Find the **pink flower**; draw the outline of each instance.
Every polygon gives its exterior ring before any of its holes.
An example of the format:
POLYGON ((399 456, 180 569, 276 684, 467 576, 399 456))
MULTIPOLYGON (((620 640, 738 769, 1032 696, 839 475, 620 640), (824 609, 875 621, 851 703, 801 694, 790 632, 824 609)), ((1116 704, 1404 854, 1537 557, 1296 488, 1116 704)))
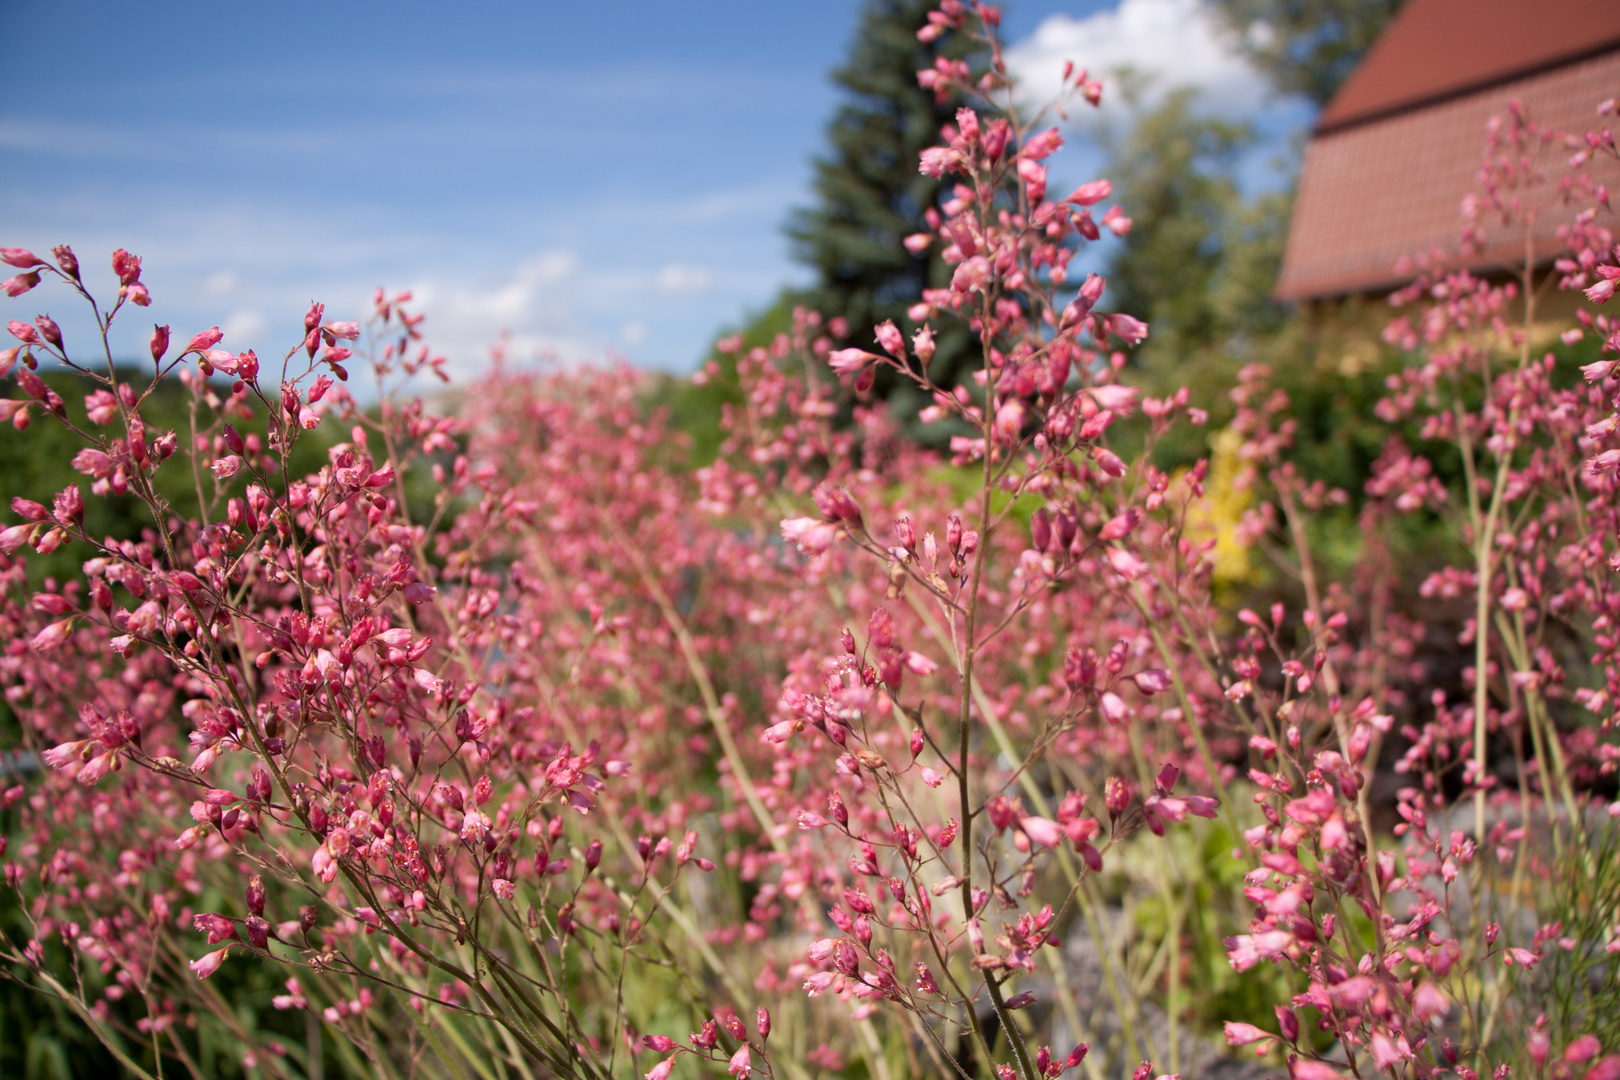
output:
POLYGON ((1064 201, 1083 206, 1091 206, 1109 197, 1112 193, 1112 183, 1107 179, 1099 179, 1081 185, 1064 201))
POLYGON ((781 533, 784 539, 798 546, 800 550, 813 555, 820 555, 828 549, 836 538, 838 530, 834 524, 807 517, 783 520, 781 524, 781 533))
POLYGON ((222 948, 206 954, 202 957, 188 964, 199 979, 206 979, 218 971, 228 953, 230 946, 222 948))
POLYGON ((1155 694, 1165 692, 1173 686, 1173 680, 1171 675, 1168 671, 1161 669, 1145 669, 1133 675, 1133 681, 1142 692, 1149 694, 1155 694))
POLYGON ((1230 1046, 1238 1046, 1247 1045, 1261 1040, 1273 1038, 1270 1034, 1251 1024, 1229 1021, 1224 1024, 1226 1038, 1230 1046))
POLYGON ((1127 466, 1113 451, 1106 449, 1097 449, 1093 457, 1099 469, 1106 475, 1116 479, 1124 476, 1127 471, 1127 466))
POLYGON ((906 354, 904 339, 901 333, 896 327, 892 320, 886 320, 875 328, 875 336, 877 341, 886 352, 898 359, 904 359, 906 354))
POLYGON ((1108 316, 1108 331, 1132 346, 1140 344, 1148 335, 1148 325, 1132 316, 1120 312, 1108 316))
POLYGON ((26 269, 36 266, 45 266, 45 262, 26 249, 20 248, 0 248, 0 261, 17 268, 26 269))
POLYGON ((850 374, 858 372, 872 362, 881 359, 878 355, 853 347, 833 351, 829 356, 829 363, 833 371, 839 374, 850 374))
POLYGON ((219 327, 215 326, 206 331, 200 332, 192 338, 186 347, 185 352, 203 352, 211 348, 221 340, 224 336, 219 327))
POLYGON ((29 542, 29 538, 35 527, 33 524, 22 524, 8 527, 0 531, 0 553, 10 555, 29 542))
POLYGON ((1280 957, 1293 942, 1293 936, 1285 931, 1269 931, 1251 935, 1239 935, 1225 939, 1225 943, 1230 964, 1237 971, 1242 972, 1251 969, 1263 960, 1280 957))
POLYGON ((1133 711, 1117 693, 1110 691, 1102 694, 1099 700, 1099 711, 1104 718, 1111 723, 1122 723, 1130 719, 1133 711))
POLYGON ((1516 963, 1528 970, 1534 966, 1542 957, 1526 949, 1518 947, 1507 948, 1503 956, 1504 963, 1511 966, 1516 963))
POLYGON ((1594 1035, 1586 1034, 1575 1040, 1567 1046, 1563 1056, 1565 1062, 1572 1065, 1582 1065, 1597 1055, 1601 1050, 1601 1043, 1594 1035))
POLYGON ((60 769, 73 762, 78 760, 84 748, 88 744, 89 740, 79 740, 71 742, 60 744, 43 752, 42 757, 46 765, 54 769, 60 769))
POLYGON ((1370 1039, 1370 1049, 1375 1064, 1382 1070, 1390 1070, 1411 1056, 1411 1051, 1405 1047, 1405 1039, 1394 1040, 1382 1032, 1375 1032, 1370 1039))
POLYGON ((89 787, 120 766, 117 751, 108 751, 90 758, 75 775, 75 780, 81 784, 89 787))
POLYGON ((1052 127, 1029 138, 1019 153, 1027 159, 1043 159, 1057 152, 1063 146, 1063 139, 1057 127, 1052 127))
POLYGON ((983 290, 991 280, 993 270, 990 263, 983 255, 976 255, 963 261, 954 271, 951 283, 952 291, 965 294, 983 290))
POLYGON ((1620 1054, 1606 1056, 1590 1068, 1584 1075, 1583 1080, 1620 1080, 1620 1054))
POLYGON ((1057 823, 1046 818, 1034 816, 1026 816, 1020 821, 1020 826, 1031 841, 1045 847, 1056 848, 1064 841, 1064 831, 1057 823))
POLYGON ((748 1045, 744 1043, 731 1058, 728 1067, 728 1072, 732 1077, 741 1078, 745 1077, 751 1072, 751 1052, 748 1045))
POLYGON ((963 161, 960 153, 947 147, 930 147, 921 152, 919 162, 919 172, 937 180, 947 172, 959 168, 963 161))
POLYGON ((1600 304, 1604 303, 1614 295, 1616 288, 1616 281, 1608 278, 1603 278, 1586 289, 1585 294, 1590 301, 1600 304))
POLYGON ((1133 554, 1121 548, 1110 548, 1107 553, 1108 562, 1114 571, 1128 580, 1136 580, 1146 576, 1150 569, 1148 564, 1133 554))
POLYGON ((40 652, 47 652, 59 646, 68 639, 72 631, 74 618, 70 617, 51 624, 34 635, 31 641, 32 648, 40 652))
POLYGON ((671 1056, 658 1063, 648 1073, 644 1074, 644 1080, 666 1080, 672 1073, 676 1059, 679 1055, 679 1052, 671 1056))
POLYGON ((40 277, 36 271, 17 275, 5 281, 0 287, 10 297, 15 297, 26 293, 38 284, 40 277))

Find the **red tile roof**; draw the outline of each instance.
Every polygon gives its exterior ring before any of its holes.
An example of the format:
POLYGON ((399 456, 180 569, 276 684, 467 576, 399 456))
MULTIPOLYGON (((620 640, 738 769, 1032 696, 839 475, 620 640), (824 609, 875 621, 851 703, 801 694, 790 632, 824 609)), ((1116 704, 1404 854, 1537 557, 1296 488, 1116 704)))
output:
POLYGON ((1317 131, 1325 133, 1519 78, 1620 47, 1620 4, 1613 0, 1409 0, 1318 119, 1317 131))
MULTIPOLYGON (((1387 290, 1405 283, 1394 267, 1402 256, 1456 248, 1462 224, 1460 202, 1475 186, 1490 118, 1518 99, 1535 122, 1579 133, 1599 125, 1595 104, 1620 93, 1620 0, 1412 0, 1324 112, 1306 152, 1277 293, 1283 299, 1308 299, 1387 290), (1516 35, 1524 48, 1511 47, 1516 35)), ((1523 251, 1523 234, 1507 237, 1498 229, 1493 241, 1468 266, 1487 270, 1513 262, 1523 251)), ((1558 248, 1552 214, 1541 218, 1534 243, 1538 257, 1551 256, 1558 248)), ((1620 199, 1620 170, 1611 159, 1594 159, 1593 170, 1620 199)))

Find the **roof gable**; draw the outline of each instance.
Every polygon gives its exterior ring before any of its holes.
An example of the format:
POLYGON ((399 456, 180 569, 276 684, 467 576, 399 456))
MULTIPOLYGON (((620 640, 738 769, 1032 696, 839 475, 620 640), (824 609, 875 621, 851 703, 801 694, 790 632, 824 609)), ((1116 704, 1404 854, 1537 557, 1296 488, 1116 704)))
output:
POLYGON ((1326 134, 1520 78, 1620 47, 1620 0, 1409 0, 1318 119, 1317 132, 1326 134))

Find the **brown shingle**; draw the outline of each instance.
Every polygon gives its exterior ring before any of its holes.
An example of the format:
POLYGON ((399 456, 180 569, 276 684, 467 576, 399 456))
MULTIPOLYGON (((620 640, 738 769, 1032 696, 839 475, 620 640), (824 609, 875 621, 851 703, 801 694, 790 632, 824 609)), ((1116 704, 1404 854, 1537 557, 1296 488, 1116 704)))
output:
POLYGON ((1409 0, 1318 119, 1317 131, 1326 133, 1519 78, 1620 46, 1620 3, 1615 0, 1409 0))
MULTIPOLYGON (((1277 295, 1286 299, 1306 299, 1385 290, 1404 283, 1394 266, 1402 256, 1456 247, 1462 222, 1460 208, 1463 197, 1473 191, 1485 144, 1487 121, 1518 98, 1533 121, 1579 133, 1599 125, 1596 102, 1620 93, 1620 51, 1613 51, 1458 97, 1315 135, 1307 148, 1277 295)), ((1492 242, 1470 265, 1479 270, 1506 263, 1523 250, 1522 233, 1505 237, 1499 227, 1489 234, 1492 242)), ((1553 233, 1558 223, 1550 214, 1539 221, 1536 239, 1537 255, 1549 255, 1558 247, 1553 233)), ((1607 158, 1594 160, 1595 173, 1620 195, 1620 170, 1607 158)), ((1455 0, 1413 0, 1413 8, 1442 6, 1455 0)), ((1522 4, 1527 9, 1544 11, 1558 4, 1522 4)), ((1424 81, 1414 76, 1406 85, 1413 88, 1424 81)), ((1480 7, 1498 4, 1498 0, 1482 0, 1480 7)), ((1618 12, 1620 4, 1605 0, 1618 12)))

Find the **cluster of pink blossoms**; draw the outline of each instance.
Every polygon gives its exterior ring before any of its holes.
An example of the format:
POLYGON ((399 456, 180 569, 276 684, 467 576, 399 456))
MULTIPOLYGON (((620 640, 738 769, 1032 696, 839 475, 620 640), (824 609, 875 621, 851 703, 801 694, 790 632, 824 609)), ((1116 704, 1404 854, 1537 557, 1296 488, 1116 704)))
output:
MULTIPOLYGON (((1092 934, 1122 1026, 1139 1013, 1127 976, 1181 950, 1177 934, 1106 947, 1099 923, 1112 890, 1187 834, 1213 836, 1244 869, 1226 955, 1236 973, 1277 972, 1274 1023, 1227 1022, 1227 1042, 1255 1048, 1295 1079, 1509 1075, 1620 1080, 1620 1050, 1602 1016, 1620 925, 1608 871, 1620 671, 1619 326, 1583 307, 1562 343, 1601 350, 1576 373, 1537 345, 1536 297, 1544 280, 1603 305, 1620 273, 1598 166, 1616 155, 1606 129, 1571 138, 1513 111, 1494 126, 1464 239, 1473 245, 1555 210, 1569 218, 1558 262, 1492 281, 1425 257, 1385 340, 1408 357, 1378 409, 1391 435, 1359 501, 1360 546, 1345 568, 1313 554, 1314 523, 1352 501, 1295 466, 1289 401, 1258 364, 1232 390, 1246 541, 1274 552, 1295 585, 1263 613, 1224 604, 1207 527, 1212 469, 1161 470, 1154 450, 1176 426, 1210 422, 1186 389, 1155 399, 1124 383, 1146 325, 1106 306, 1103 277, 1068 278, 1084 246, 1132 228, 1105 179, 1048 197, 1059 131, 1019 112, 989 6, 945 0, 918 36, 974 35, 991 64, 940 61, 919 84, 969 101, 918 167, 954 185, 907 248, 940 253, 952 280, 870 334, 805 310, 767 347, 726 340, 699 380, 736 380, 718 457, 697 469, 627 369, 542 378, 498 368, 447 416, 401 392, 412 375, 444 374, 404 296, 379 294, 363 325, 311 307, 278 369, 208 328, 175 352, 167 326, 150 336, 151 374, 80 360, 49 315, 7 324, 18 344, 0 355, 22 396, 0 403, 19 433, 37 416, 74 432, 91 499, 132 496, 148 515, 133 537, 91 536, 81 486, 16 498, 0 540, 0 683, 21 729, 0 857, 30 932, 0 940, 0 963, 69 1005, 134 1076, 188 1057, 186 1030, 212 1024, 269 1076, 309 1075, 308 1053, 249 1023, 216 989, 239 962, 294 966, 272 1009, 309 1014, 385 1074, 423 1056, 558 1076, 668 1078, 702 1060, 740 1077, 837 1073, 856 1055, 869 1075, 1158 1076, 1146 1050, 1178 1069, 1181 962, 1164 966, 1171 1045, 1128 1027, 1107 1035, 1070 977, 1064 939, 1092 934), (920 388, 940 455, 907 438, 870 393, 880 366, 920 388), (1393 549, 1402 521, 1443 522, 1457 542, 1414 586, 1393 549), (964 386, 931 378, 937 332, 964 320, 983 360, 964 386), (24 551, 83 553, 79 577, 40 580, 24 551), (156 394, 178 380, 189 426, 163 430, 156 394), (1393 829, 1374 829, 1373 781, 1391 774, 1393 829), (346 385, 356 364, 376 375, 377 405, 362 408, 346 385), (1428 664, 1437 632, 1467 664, 1454 679, 1428 664), (42 362, 84 379, 83 403, 69 403, 42 362), (46 951, 60 941, 90 977, 66 980, 46 951), (319 437, 323 466, 295 473, 297 444, 319 437)), ((65 246, 49 261, 6 247, 12 299, 48 283, 88 302, 104 341, 127 304, 149 305, 139 258, 116 252, 117 301, 103 310, 65 246)), ((1101 84, 1069 67, 1062 97, 1100 103, 1101 84)))

